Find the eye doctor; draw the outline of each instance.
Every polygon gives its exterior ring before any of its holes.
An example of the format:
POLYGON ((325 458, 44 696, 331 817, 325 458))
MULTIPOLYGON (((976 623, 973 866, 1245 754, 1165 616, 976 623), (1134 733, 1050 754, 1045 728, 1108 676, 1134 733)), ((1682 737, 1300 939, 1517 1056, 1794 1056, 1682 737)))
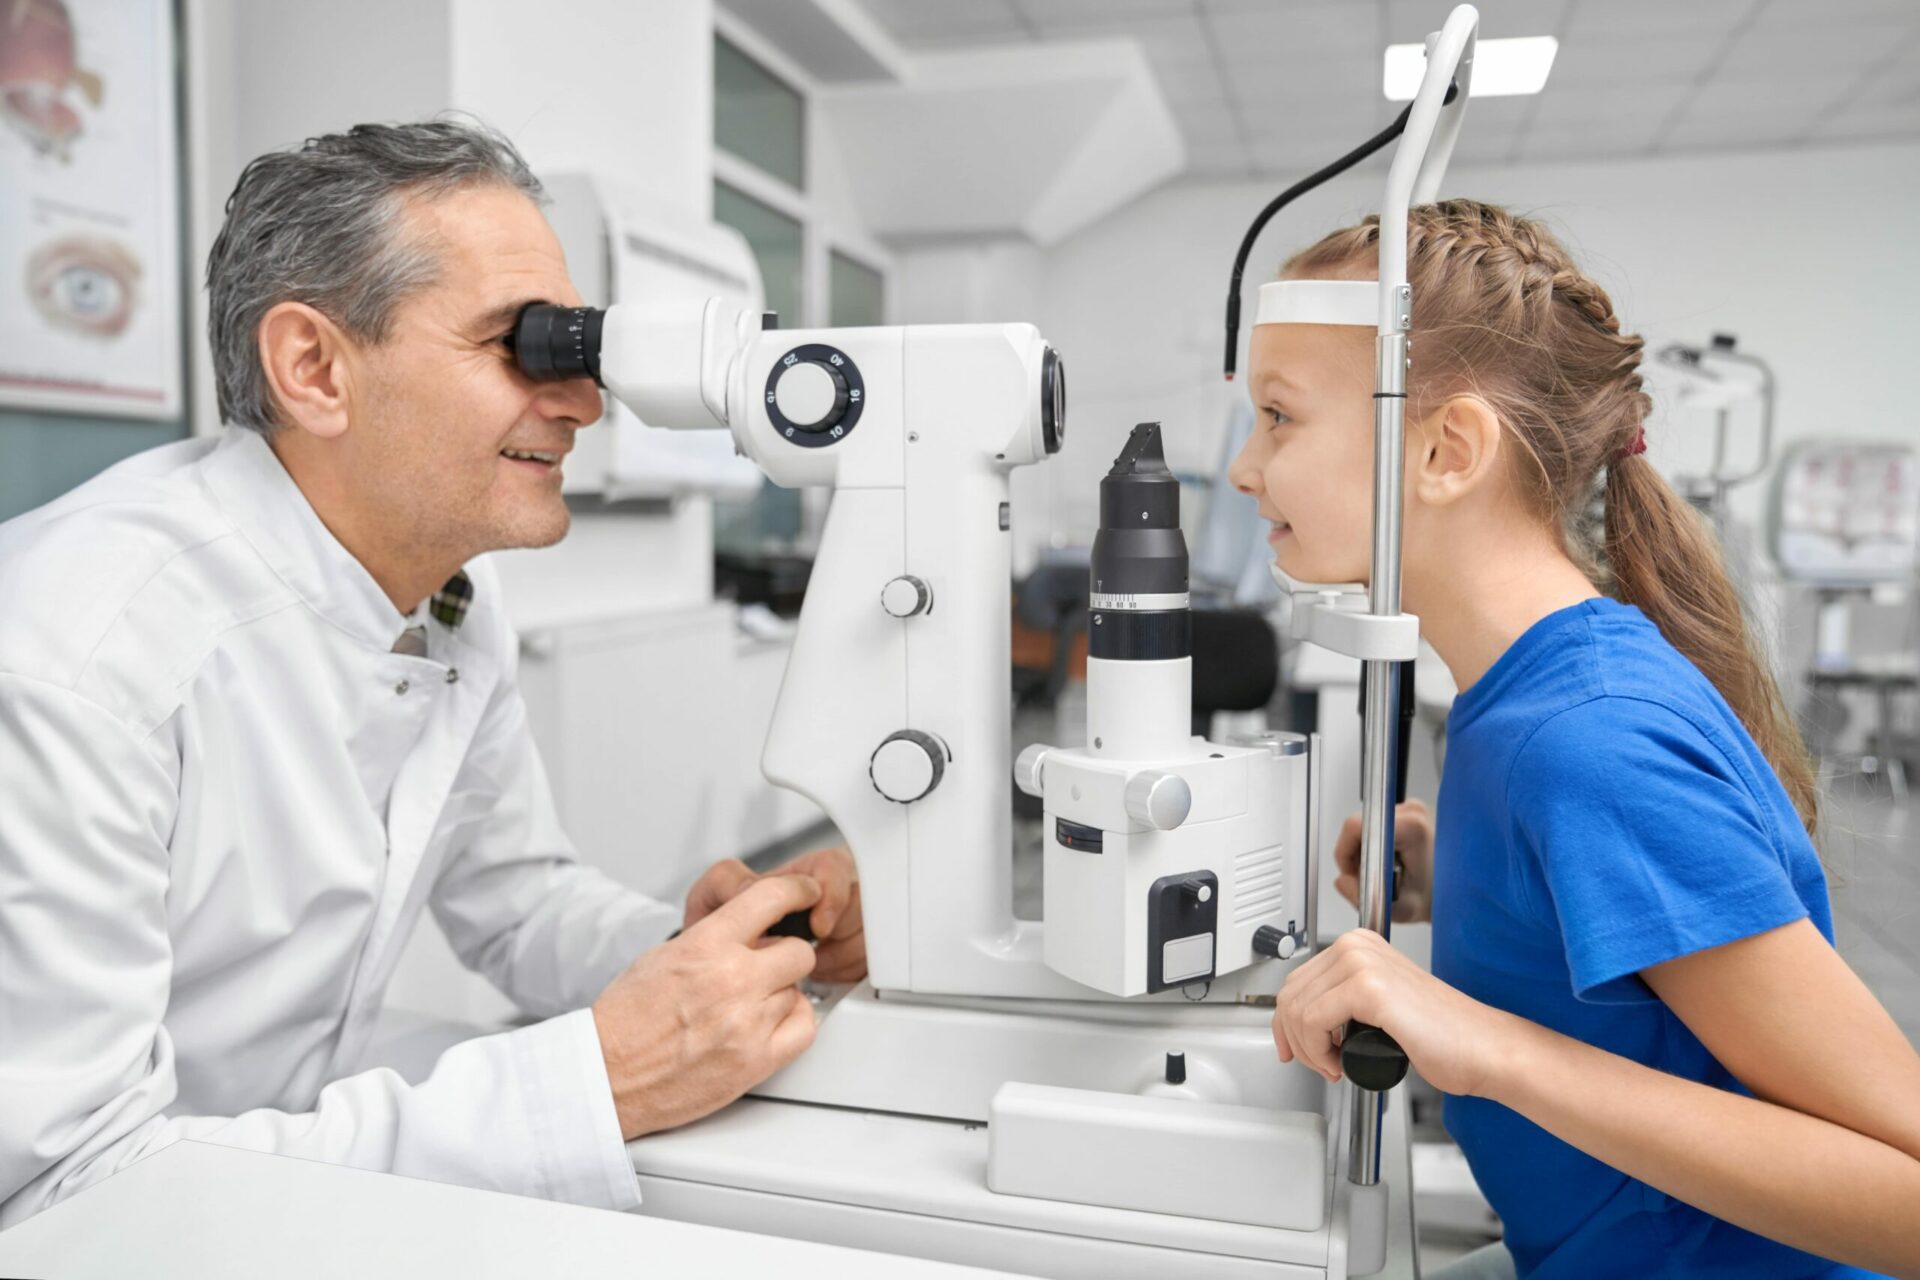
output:
POLYGON ((515 681, 516 644, 483 551, 553 544, 568 528, 560 474, 574 435, 602 412, 591 383, 526 381, 502 340, 525 302, 579 303, 529 170, 507 141, 480 126, 444 121, 358 128, 255 160, 240 177, 208 266, 214 363, 225 434, 150 450, 0 530, 0 1228, 14 1223, 171 1142, 188 1138, 596 1206, 631 1209, 640 1201, 623 1142, 721 1108, 806 1049, 815 1029, 801 978, 856 979, 866 968, 858 888, 845 850, 822 850, 761 878, 734 861, 712 867, 679 911, 631 892, 577 862, 558 822, 515 681), (425 909, 464 961, 542 1022, 454 1045, 420 1084, 361 1066, 389 977, 425 909), (822 946, 761 936, 781 916, 804 908, 822 946))

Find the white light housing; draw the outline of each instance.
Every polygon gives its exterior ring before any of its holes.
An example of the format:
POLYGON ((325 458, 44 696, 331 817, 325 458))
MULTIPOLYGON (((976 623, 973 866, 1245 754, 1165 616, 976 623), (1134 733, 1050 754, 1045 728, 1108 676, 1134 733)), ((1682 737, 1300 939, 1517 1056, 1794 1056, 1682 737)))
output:
MULTIPOLYGON (((1542 91, 1557 52, 1558 40, 1550 36, 1479 39, 1473 61, 1470 95, 1476 97, 1528 95, 1542 91)), ((1418 43, 1388 45, 1384 59, 1383 89, 1387 100, 1410 101, 1415 97, 1425 71, 1425 44, 1418 43)))

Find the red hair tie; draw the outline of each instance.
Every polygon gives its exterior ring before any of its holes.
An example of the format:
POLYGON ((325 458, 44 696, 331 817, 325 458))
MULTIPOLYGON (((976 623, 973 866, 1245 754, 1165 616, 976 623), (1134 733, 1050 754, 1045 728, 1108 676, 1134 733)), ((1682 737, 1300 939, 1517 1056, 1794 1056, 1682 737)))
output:
POLYGON ((1616 462, 1645 453, 1647 447, 1645 437, 1644 427, 1637 431, 1633 441, 1622 449, 1616 457, 1616 462))

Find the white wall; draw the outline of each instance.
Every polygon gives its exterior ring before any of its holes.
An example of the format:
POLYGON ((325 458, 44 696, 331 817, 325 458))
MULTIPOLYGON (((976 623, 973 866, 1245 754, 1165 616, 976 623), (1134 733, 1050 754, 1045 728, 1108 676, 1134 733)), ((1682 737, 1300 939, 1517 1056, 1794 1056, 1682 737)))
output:
MULTIPOLYGON (((536 171, 588 168, 645 185, 663 205, 705 218, 712 208, 712 0, 572 0, 565 10, 537 17, 510 0, 333 0, 317 5, 288 0, 186 0, 191 243, 196 278, 218 231, 226 198, 245 163, 257 155, 362 122, 417 120, 451 109, 471 112, 509 135, 536 171)), ((194 426, 202 434, 218 430, 204 331, 204 292, 196 289, 194 426)))
MULTIPOLYGON (((1920 145, 1456 169, 1445 187, 1546 217, 1611 293, 1628 326, 1647 336, 1650 349, 1669 339, 1699 343, 1721 329, 1773 363, 1779 381, 1778 420, 1782 440, 1837 433, 1920 439, 1905 375, 1920 328, 1920 249, 1913 210, 1920 201, 1920 145)), ((1068 445, 1048 470, 1054 518, 1023 520, 1027 538, 1091 535, 1097 480, 1134 421, 1164 419, 1174 466, 1210 473, 1228 401, 1243 392, 1220 377, 1224 300, 1232 255, 1250 219, 1283 183, 1263 181, 1167 187, 1044 254, 1038 320, 1071 368, 1068 445)), ((1271 277, 1284 255, 1375 207, 1384 174, 1377 162, 1302 199, 1271 223, 1248 268, 1250 286, 1271 277)), ((1651 458, 1667 472, 1701 470, 1708 459, 1707 418, 1661 402, 1648 432, 1651 458)), ((1763 494, 1753 487, 1735 495, 1736 514, 1756 517, 1763 494)), ((1014 318, 1024 298, 1013 292, 1002 318, 1014 318)))

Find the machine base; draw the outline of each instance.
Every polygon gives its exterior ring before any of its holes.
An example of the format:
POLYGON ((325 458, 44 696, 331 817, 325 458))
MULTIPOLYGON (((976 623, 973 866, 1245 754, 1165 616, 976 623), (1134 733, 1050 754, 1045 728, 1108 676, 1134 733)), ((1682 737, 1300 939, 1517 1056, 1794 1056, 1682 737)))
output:
MULTIPOLYGON (((1225 1280, 1347 1280, 1349 1187, 1345 1180, 1345 1125, 1350 1087, 1328 1087, 1317 1075, 1276 1061, 1263 1009, 1201 1005, 1066 1005, 1056 1012, 1033 1002, 939 1002, 876 995, 862 986, 825 1008, 818 1042, 801 1060, 759 1092, 696 1124, 629 1143, 647 1215, 1053 1277, 1225 1280), (1139 1089, 1141 1064, 1161 1057, 1176 1036, 1193 1062, 1215 1054, 1246 1104, 1320 1113, 1327 1118, 1327 1161, 1312 1175, 1326 1190, 1327 1210, 1317 1231, 1294 1231, 1185 1216, 995 1193, 988 1188, 989 1132, 984 1122, 993 1092, 1009 1079, 1077 1088, 1139 1089), (850 1101, 826 1105, 815 1089, 850 1101)), ((1401 1107, 1388 1107, 1382 1177, 1389 1197, 1385 1276, 1414 1276, 1408 1147, 1401 1107)))
POLYGON ((798 1061, 754 1090, 754 1096, 985 1124, 995 1092, 1007 1081, 1133 1094, 1164 1078, 1168 1053, 1185 1054, 1188 1096, 1200 1101, 1312 1112, 1326 1111, 1327 1085, 1312 1071, 1279 1063, 1273 1047, 1268 1008, 1219 1002, 1049 1001, 877 993, 865 982, 820 1004, 817 1041, 798 1061))

